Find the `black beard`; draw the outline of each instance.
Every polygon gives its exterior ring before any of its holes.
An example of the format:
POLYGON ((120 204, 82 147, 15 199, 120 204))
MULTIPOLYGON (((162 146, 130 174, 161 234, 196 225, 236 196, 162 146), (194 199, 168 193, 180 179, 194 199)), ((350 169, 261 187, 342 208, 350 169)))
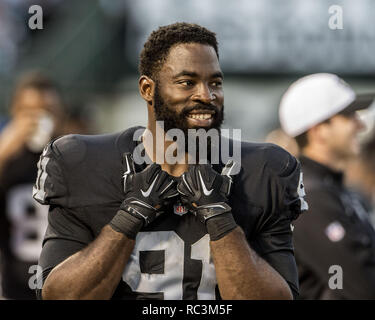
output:
MULTIPOLYGON (((188 133, 188 129, 204 129, 206 132, 211 129, 216 129, 220 137, 220 129, 224 119, 224 104, 222 107, 221 112, 218 108, 211 104, 198 103, 191 107, 185 107, 179 114, 167 105, 162 97, 161 97, 158 83, 156 83, 154 97, 154 109, 157 122, 158 121, 163 121, 164 125, 164 130, 165 134, 168 130, 175 129, 179 129, 183 131, 185 138, 185 152, 188 152, 189 138, 188 133), (199 126, 189 127, 187 119, 187 115, 194 110, 210 110, 215 112, 213 121, 210 127, 197 127, 199 126)), ((199 158, 198 152, 199 148, 199 141, 198 137, 190 137, 191 143, 195 143, 197 152, 197 163, 199 158)), ((207 156, 209 160, 211 157, 211 140, 208 136, 207 143, 207 156)))

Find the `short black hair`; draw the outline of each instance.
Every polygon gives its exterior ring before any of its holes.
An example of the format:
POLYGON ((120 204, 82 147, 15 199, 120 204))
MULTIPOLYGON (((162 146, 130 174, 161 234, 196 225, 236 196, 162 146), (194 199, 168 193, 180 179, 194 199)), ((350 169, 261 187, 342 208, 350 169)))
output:
POLYGON ((41 71, 37 70, 38 71, 32 71, 22 74, 18 79, 15 85, 11 99, 11 105, 17 96, 23 91, 27 89, 34 89, 38 91, 55 91, 59 93, 59 89, 57 85, 54 81, 41 71))
POLYGON ((218 43, 216 38, 216 34, 203 27, 196 24, 181 22, 169 25, 160 27, 151 33, 148 39, 145 43, 142 51, 140 55, 139 71, 140 75, 145 75, 156 81, 157 77, 157 74, 160 70, 168 55, 171 47, 177 44, 186 43, 198 43, 208 45, 214 48, 217 56, 219 59, 218 48, 218 43))

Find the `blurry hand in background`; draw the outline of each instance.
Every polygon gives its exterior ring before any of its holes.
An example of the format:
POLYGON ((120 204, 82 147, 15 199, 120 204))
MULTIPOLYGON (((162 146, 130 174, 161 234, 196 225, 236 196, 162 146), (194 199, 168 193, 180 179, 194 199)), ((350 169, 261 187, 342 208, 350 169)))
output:
POLYGON ((29 87, 25 86, 16 90, 12 101, 10 113, 11 113, 11 119, 0 134, 0 175, 4 166, 10 159, 18 154, 25 147, 29 149, 33 152, 41 152, 45 144, 49 142, 53 136, 56 136, 60 130, 61 124, 63 121, 62 102, 58 94, 54 89, 46 87, 29 87))

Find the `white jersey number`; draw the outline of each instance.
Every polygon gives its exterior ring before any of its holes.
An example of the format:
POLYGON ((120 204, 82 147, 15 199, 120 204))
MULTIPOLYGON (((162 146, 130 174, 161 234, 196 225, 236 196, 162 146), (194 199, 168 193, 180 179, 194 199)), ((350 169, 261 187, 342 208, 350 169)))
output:
POLYGON ((8 192, 7 199, 7 209, 6 207, 7 216, 11 224, 10 237, 10 247, 15 257, 22 261, 29 262, 34 262, 38 260, 42 247, 42 242, 47 225, 48 206, 39 204, 32 197, 32 184, 25 184, 13 188, 8 192))
POLYGON ((303 174, 304 173, 300 172, 299 183, 298 182, 297 192, 300 200, 300 204, 301 210, 302 211, 308 210, 308 204, 305 200, 305 196, 306 196, 305 190, 303 182, 303 174))
MULTIPOLYGON (((155 232, 142 232, 138 233, 135 246, 128 263, 124 271, 122 278, 131 288, 134 292, 146 292, 150 293, 163 292, 165 300, 181 300, 183 296, 184 255, 184 241, 173 231, 159 231, 155 232), (151 274, 141 273, 139 259, 140 251, 151 251, 153 250, 163 250, 165 254, 164 270, 164 274, 151 274)), ((207 234, 191 246, 191 259, 202 261, 202 272, 201 279, 197 294, 199 299, 206 300, 215 299, 216 275, 214 265, 210 256, 209 239, 209 235, 207 234)))

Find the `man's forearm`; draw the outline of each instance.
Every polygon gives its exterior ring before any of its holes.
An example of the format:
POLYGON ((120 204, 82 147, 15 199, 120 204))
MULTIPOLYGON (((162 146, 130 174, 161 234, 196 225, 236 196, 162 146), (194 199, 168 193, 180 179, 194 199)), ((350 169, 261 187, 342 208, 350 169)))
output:
POLYGON ((98 237, 89 245, 84 249, 78 252, 67 259, 54 268, 47 278, 43 287, 42 292, 43 299, 110 299, 120 280, 125 266, 134 247, 134 240, 129 239, 121 233, 114 231, 111 227, 107 225, 102 230, 98 237))
POLYGON ((243 231, 238 227, 219 240, 210 242, 211 252, 215 266, 217 279, 220 292, 223 299, 293 299, 292 294, 286 281, 269 264, 256 254, 256 252, 249 247, 243 231))

